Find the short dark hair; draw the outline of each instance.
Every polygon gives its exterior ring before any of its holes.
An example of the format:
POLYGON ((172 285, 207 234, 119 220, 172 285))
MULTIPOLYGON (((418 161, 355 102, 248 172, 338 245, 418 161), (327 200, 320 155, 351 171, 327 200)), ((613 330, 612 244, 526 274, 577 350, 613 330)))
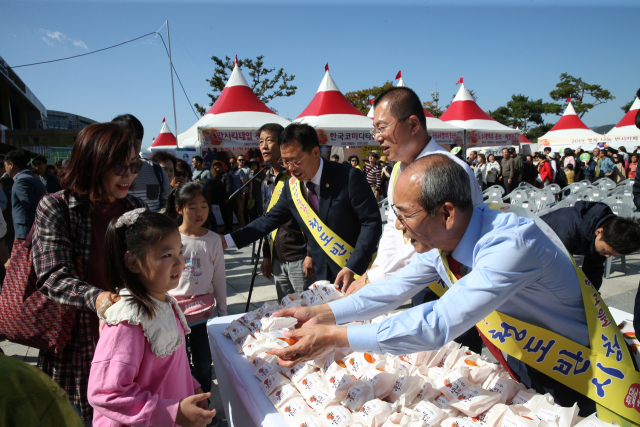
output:
POLYGON ((570 170, 572 171, 574 168, 573 164, 568 164, 566 167, 570 170))
POLYGON ((283 130, 279 137, 278 143, 279 147, 288 145, 294 142, 299 142, 302 152, 309 152, 314 148, 320 145, 317 134, 314 128, 307 124, 296 123, 292 123, 285 128, 283 130))
MULTIPOLYGON (((208 211, 211 216, 211 203, 209 191, 204 184, 197 182, 190 182, 182 185, 172 191, 168 196, 166 210, 166 214, 177 222, 179 225, 182 224, 182 216, 178 214, 176 208, 182 208, 194 197, 199 194, 203 195, 209 207, 208 211)), ((209 218, 207 218, 204 225, 208 223, 209 218)))
POLYGON ((339 156, 336 154, 335 154, 331 156, 331 159, 338 159, 339 161, 339 156))
POLYGON ((616 216, 605 221, 601 227, 603 229, 601 237, 602 241, 611 246, 613 250, 622 255, 627 255, 640 250, 640 223, 633 219, 616 216))
POLYGON ((262 132, 266 131, 270 132, 274 132, 277 136, 279 139, 280 134, 284 131, 284 127, 279 124, 275 123, 268 123, 263 125, 258 129, 257 133, 258 139, 262 132))
POLYGON ((108 290, 113 293, 117 293, 124 288, 130 291, 133 303, 138 309, 138 313, 145 312, 150 318, 154 317, 157 306, 138 277, 126 267, 125 258, 127 251, 138 260, 143 260, 150 248, 174 232, 178 232, 178 224, 166 215, 147 211, 143 211, 132 225, 116 228, 118 217, 112 219, 108 227, 105 239, 105 273, 108 290))
POLYGON ((188 180, 192 180, 192 172, 191 167, 187 162, 182 159, 176 159, 176 168, 175 166, 176 171, 186 172, 187 174, 188 180))
POLYGON ((200 163, 204 163, 204 159, 201 156, 197 155, 192 157, 196 162, 200 163))
POLYGON ((174 155, 173 155, 165 151, 155 151, 151 157, 150 160, 154 162, 159 164, 161 162, 170 161, 173 165, 175 170, 177 159, 174 155))
POLYGON ((382 102, 387 101, 389 106, 390 113, 399 120, 415 115, 418 119, 422 127, 427 130, 426 119, 421 101, 415 92, 411 89, 407 87, 391 87, 378 96, 375 100, 373 106, 375 107, 382 102))
POLYGON ((355 159, 358 163, 358 164, 360 163, 360 159, 355 155, 351 155, 353 156, 349 156, 348 160, 349 164, 351 161, 355 159))
POLYGON ((128 160, 134 145, 134 135, 131 130, 113 123, 94 123, 81 130, 77 137, 68 162, 63 169, 60 179, 61 185, 63 189, 84 202, 95 202, 106 198, 106 193, 103 182, 104 175, 117 165, 128 160))
POLYGON ((509 153, 511 154, 515 154, 516 152, 515 148, 513 147, 509 147, 511 148, 508 148, 509 153))
POLYGON ((31 160, 31 164, 36 161, 40 161, 44 163, 46 166, 47 162, 47 158, 45 156, 41 155, 38 155, 31 160))
POLYGON ((22 169, 28 168, 29 162, 29 156, 24 151, 20 150, 13 150, 6 154, 4 161, 7 163, 12 163, 16 167, 22 169))
POLYGON ((549 147, 545 147, 543 150, 543 152, 551 152, 551 148, 549 147))
POLYGON ((111 122, 132 130, 134 133, 136 140, 142 140, 144 135, 144 128, 140 121, 134 116, 130 114, 123 114, 115 117, 111 122))
POLYGON ((416 160, 410 164, 403 174, 411 170, 420 168, 422 172, 421 189, 418 201, 428 215, 434 218, 439 205, 449 202, 462 211, 469 211, 474 207, 471 192, 471 187, 468 174, 462 166, 445 154, 436 153, 428 155, 416 160))
POLYGON ((53 165, 47 165, 45 169, 45 171, 49 171, 50 170, 52 171, 51 174, 55 174, 56 170, 57 170, 55 166, 53 165))

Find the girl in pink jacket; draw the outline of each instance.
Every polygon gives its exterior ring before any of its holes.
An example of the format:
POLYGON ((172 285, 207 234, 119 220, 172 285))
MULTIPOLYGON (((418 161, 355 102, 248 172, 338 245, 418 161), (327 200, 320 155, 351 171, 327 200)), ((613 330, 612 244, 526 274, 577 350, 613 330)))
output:
POLYGON ((199 384, 191 375, 185 349, 185 336, 190 330, 176 300, 166 293, 178 285, 184 265, 181 240, 176 223, 166 216, 137 208, 111 221, 107 231, 105 269, 109 291, 119 294, 120 299, 114 304, 107 302, 98 310, 99 320, 104 324, 91 366, 88 388, 88 399, 94 410, 93 427, 136 426, 190 426, 205 427, 215 415, 215 410, 208 410, 207 399, 211 393, 203 393, 199 384))

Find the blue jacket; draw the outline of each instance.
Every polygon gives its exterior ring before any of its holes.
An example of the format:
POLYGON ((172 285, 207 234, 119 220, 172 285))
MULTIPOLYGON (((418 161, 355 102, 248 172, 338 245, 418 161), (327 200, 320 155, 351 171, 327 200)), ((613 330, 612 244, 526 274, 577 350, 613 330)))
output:
POLYGON ((45 186, 40 179, 29 170, 25 170, 20 172, 15 176, 11 196, 13 219, 16 239, 25 239, 34 223, 36 210, 39 202, 42 197, 46 192, 45 186))

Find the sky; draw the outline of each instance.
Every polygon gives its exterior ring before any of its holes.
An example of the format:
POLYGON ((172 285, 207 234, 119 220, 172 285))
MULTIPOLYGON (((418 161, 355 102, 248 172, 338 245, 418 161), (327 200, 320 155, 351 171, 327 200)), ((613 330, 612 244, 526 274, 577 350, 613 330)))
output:
MULTIPOLYGON (((165 20, 169 21, 173 63, 191 104, 174 76, 178 134, 184 132, 198 120, 191 108, 192 103, 208 104, 209 83, 214 66, 210 56, 248 58, 264 55, 265 66, 295 75, 296 94, 287 98, 279 98, 267 104, 285 118, 295 119, 312 99, 324 75, 324 64, 329 63, 330 73, 343 93, 384 84, 402 70, 402 78, 424 100, 431 100, 430 92, 440 91, 440 104, 445 106, 457 91, 456 81, 463 75, 466 88, 473 89, 483 110, 492 110, 506 103, 514 93, 551 103, 549 95, 564 72, 609 90, 617 98, 593 109, 582 120, 590 127, 617 123, 624 114, 620 107, 632 100, 640 85, 640 57, 635 40, 640 10, 639 0, 589 0, 401 1, 361 0, 229 2, 138 1, 120 2, 88 0, 81 2, 0 1, 0 54, 11 67, 91 52, 159 30, 167 42, 165 20)), ((144 147, 148 146, 161 129, 163 117, 175 133, 169 62, 161 38, 154 35, 115 48, 76 59, 13 69, 47 108, 81 115, 97 121, 108 121, 120 113, 132 113, 140 119, 145 127, 144 147)), ((546 122, 557 122, 558 116, 546 116, 546 122)))

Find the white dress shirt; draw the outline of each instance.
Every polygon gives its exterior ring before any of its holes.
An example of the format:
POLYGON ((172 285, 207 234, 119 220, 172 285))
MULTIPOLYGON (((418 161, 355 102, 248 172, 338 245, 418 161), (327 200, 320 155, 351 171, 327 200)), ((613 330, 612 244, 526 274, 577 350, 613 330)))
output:
MULTIPOLYGON (((389 209, 387 219, 379 245, 376 260, 372 263, 378 267, 367 271, 367 278, 372 282, 387 280, 393 275, 410 263, 416 254, 412 245, 404 239, 401 231, 395 228, 396 217, 392 209, 389 209)), ((418 159, 433 153, 444 154, 451 158, 463 167, 468 174, 472 193, 472 198, 474 205, 479 204, 483 202, 483 194, 473 171, 466 162, 452 154, 443 148, 432 139, 418 156, 418 159)), ((394 191, 393 186, 396 171, 394 171, 390 178, 390 184, 388 190, 388 200, 391 205, 393 202, 393 195, 394 191)), ((400 173, 407 167, 400 165, 400 173)))

